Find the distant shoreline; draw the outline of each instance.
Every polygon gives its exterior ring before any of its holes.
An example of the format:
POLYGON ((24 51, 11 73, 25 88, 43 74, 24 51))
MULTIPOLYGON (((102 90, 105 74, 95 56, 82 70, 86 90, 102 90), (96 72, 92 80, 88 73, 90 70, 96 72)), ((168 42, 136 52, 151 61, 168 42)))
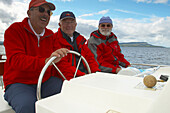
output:
POLYGON ((161 48, 165 48, 167 47, 160 46, 156 46, 149 44, 146 42, 129 42, 127 43, 119 43, 120 47, 156 47, 161 48))

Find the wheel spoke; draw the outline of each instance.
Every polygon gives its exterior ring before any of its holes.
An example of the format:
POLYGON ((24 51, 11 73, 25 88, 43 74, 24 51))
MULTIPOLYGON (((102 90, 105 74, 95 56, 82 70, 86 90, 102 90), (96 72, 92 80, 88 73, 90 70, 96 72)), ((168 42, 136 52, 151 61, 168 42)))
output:
POLYGON ((65 76, 64 76, 57 66, 56 66, 54 62, 52 62, 53 65, 58 71, 65 80, 66 80, 65 76))
POLYGON ((81 56, 80 56, 76 69, 74 76, 75 79, 77 72, 77 71, 79 67, 81 60, 82 59, 81 56))

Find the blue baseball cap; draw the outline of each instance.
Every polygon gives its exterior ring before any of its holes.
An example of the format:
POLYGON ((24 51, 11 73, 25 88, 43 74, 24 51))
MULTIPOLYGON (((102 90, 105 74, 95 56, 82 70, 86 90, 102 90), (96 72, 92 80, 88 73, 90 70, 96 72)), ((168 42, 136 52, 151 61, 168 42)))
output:
POLYGON ((105 17, 104 16, 100 19, 99 24, 100 25, 102 23, 108 23, 112 24, 112 21, 109 16, 105 17))
POLYGON ((72 13, 74 12, 67 11, 63 12, 60 16, 60 20, 62 20, 66 18, 71 18, 75 19, 75 15, 72 13))

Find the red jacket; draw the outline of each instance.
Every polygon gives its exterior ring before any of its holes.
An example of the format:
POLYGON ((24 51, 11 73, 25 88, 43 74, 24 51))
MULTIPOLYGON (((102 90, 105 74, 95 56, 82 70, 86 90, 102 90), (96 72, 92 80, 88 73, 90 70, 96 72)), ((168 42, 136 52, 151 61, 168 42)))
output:
MULTIPOLYGON (((4 40, 4 44, 6 52, 7 59, 5 64, 4 71, 3 79, 4 81, 5 87, 10 84, 18 83, 31 84, 37 84, 38 80, 38 78, 42 69, 45 64, 45 59, 50 56, 53 51, 54 39, 53 35, 54 33, 50 30, 46 28, 45 33, 43 37, 40 37, 39 46, 38 48, 38 40, 36 36, 31 29, 28 23, 28 18, 26 18, 21 22, 17 22, 13 24, 5 31, 4 40)), ((51 71, 50 68, 49 68, 44 76, 43 82, 47 80, 51 75, 51 71)))
MULTIPOLYGON (((94 56, 92 52, 89 49, 86 44, 85 45, 86 40, 83 36, 76 32, 74 32, 74 39, 73 43, 71 42, 70 37, 69 37, 64 33, 62 32, 60 28, 59 27, 58 32, 55 33, 55 35, 57 38, 57 40, 61 46, 60 48, 62 47, 70 49, 68 50, 73 50, 79 52, 87 61, 89 65, 92 72, 101 71, 98 69, 98 65, 94 58, 94 56)), ((62 58, 62 60, 57 64, 59 68, 66 78, 68 80, 69 80, 74 77, 74 75, 76 68, 76 59, 78 62, 79 57, 75 56, 77 55, 68 54, 66 57, 62 58)), ((84 62, 82 63, 81 61, 80 67, 78 71, 76 76, 81 76, 85 75, 86 72, 87 74, 87 70, 84 62)))
POLYGON ((107 37, 103 35, 97 30, 93 32, 92 31, 90 39, 88 41, 88 46, 93 53, 95 57, 95 58, 99 65, 99 69, 104 72, 108 72, 115 73, 117 68, 121 66, 118 65, 121 65, 122 67, 126 67, 131 64, 125 59, 123 53, 122 55, 121 50, 116 36, 114 35, 116 34, 111 33, 111 35, 107 37))

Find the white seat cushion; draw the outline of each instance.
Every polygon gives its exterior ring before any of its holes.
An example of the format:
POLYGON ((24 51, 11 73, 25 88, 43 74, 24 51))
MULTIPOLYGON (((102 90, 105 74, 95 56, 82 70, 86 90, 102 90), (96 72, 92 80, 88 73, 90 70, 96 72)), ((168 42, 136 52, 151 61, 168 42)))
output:
POLYGON ((12 110, 11 105, 10 107, 6 101, 5 102, 3 95, 4 97, 4 91, 1 87, 0 90, 0 113, 15 113, 13 109, 12 110))

